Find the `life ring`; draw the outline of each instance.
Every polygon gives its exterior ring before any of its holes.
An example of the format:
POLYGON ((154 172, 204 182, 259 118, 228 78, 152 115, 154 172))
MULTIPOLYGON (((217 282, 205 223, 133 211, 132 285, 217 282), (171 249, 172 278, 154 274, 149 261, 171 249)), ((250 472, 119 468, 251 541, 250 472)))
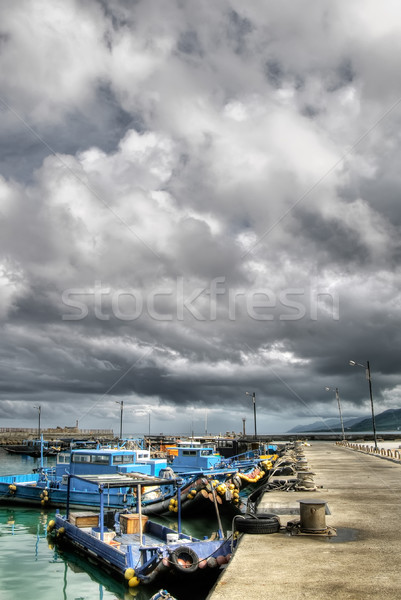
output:
POLYGON ((179 573, 184 573, 188 574, 193 573, 198 569, 199 559, 196 553, 190 547, 182 545, 173 550, 170 556, 171 563, 179 573))
POLYGON ((273 514, 260 514, 255 516, 243 517, 238 517, 235 521, 235 527, 239 532, 253 534, 261 534, 265 533, 267 534, 280 532, 280 522, 277 516, 273 514))

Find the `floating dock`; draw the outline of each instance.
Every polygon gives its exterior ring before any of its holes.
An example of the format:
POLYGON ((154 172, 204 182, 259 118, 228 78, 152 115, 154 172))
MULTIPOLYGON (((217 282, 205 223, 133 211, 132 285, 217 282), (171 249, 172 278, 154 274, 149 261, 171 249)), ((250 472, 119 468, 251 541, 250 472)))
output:
POLYGON ((207 600, 326 600, 398 600, 401 595, 401 464, 390 459, 357 451, 329 442, 315 442, 303 449, 314 478, 316 491, 272 491, 264 494, 257 511, 278 514, 282 528, 278 534, 244 534, 231 561, 209 595, 207 600), (292 535, 285 528, 288 522, 300 519, 300 501, 312 499, 327 502, 326 525, 336 530, 337 536, 321 535, 316 533, 292 535))

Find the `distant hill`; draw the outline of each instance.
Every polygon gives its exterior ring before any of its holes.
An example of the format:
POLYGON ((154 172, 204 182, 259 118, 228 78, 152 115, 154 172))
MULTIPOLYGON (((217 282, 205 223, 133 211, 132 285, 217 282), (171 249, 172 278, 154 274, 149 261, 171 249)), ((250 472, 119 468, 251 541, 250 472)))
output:
MULTIPOLYGON (((391 431, 401 429, 401 409, 389 409, 375 416, 376 431, 384 431, 388 430, 391 431)), ((372 420, 371 416, 359 421, 359 422, 352 427, 352 431, 364 431, 372 429, 372 420)))
MULTIPOLYGON (((381 413, 375 415, 376 431, 393 431, 401 428, 401 409, 389 409, 381 413)), ((329 419, 322 419, 307 425, 297 426, 288 431, 288 433, 326 432, 331 431, 341 431, 341 426, 340 419, 331 418, 329 419)), ((368 417, 355 417, 348 419, 344 419, 344 429, 348 431, 370 431, 372 428, 372 419, 369 415, 368 417)))

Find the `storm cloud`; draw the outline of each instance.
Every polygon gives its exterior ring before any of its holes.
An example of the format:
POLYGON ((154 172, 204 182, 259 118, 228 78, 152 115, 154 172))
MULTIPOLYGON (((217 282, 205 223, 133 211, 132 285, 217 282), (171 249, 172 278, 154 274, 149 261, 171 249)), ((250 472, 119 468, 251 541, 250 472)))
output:
POLYGON ((369 415, 369 392, 362 368, 350 368, 348 359, 371 364, 376 411, 400 407, 400 209, 401 82, 398 73, 401 38, 401 7, 389 1, 384 8, 372 1, 304 2, 179 1, 22 0, 17 3, 0 2, 0 245, 0 315, 2 328, 0 358, 0 413, 2 426, 34 425, 40 402, 44 426, 76 424, 118 429, 120 400, 124 400, 126 431, 147 431, 149 411, 153 432, 241 431, 243 417, 252 432, 252 404, 245 392, 256 393, 259 432, 284 432, 299 423, 337 415, 336 401, 324 386, 338 386, 345 416, 369 415))

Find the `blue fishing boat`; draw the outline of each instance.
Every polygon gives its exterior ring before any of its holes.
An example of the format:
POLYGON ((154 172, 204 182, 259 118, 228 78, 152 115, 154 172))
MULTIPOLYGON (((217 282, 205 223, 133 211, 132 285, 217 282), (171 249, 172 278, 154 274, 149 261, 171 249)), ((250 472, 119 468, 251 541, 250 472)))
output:
MULTIPOLYGON (((170 485, 172 481, 159 478, 144 478, 139 475, 134 477, 132 482, 138 501, 138 512, 105 510, 105 497, 110 489, 122 487, 125 483, 120 475, 83 477, 70 475, 68 479, 77 479, 89 486, 95 487, 99 497, 99 513, 80 513, 72 512, 68 502, 66 515, 56 514, 54 520, 50 522, 48 532, 58 544, 68 544, 89 560, 100 565, 109 572, 121 579, 125 579, 129 587, 151 583, 157 579, 165 579, 173 575, 178 575, 187 577, 206 576, 208 572, 227 563, 235 547, 236 541, 232 536, 224 536, 220 526, 216 535, 203 540, 181 533, 181 514, 180 487, 178 491, 178 526, 175 530, 155 522, 142 513, 141 495, 144 487, 170 485)), ((70 482, 69 489, 73 488, 70 482)))
POLYGON ((135 450, 128 450, 120 448, 97 447, 73 449, 67 453, 58 453, 56 466, 52 468, 46 468, 42 466, 33 473, 0 476, 0 502, 11 504, 37 505, 47 507, 62 507, 67 505, 67 493, 70 492, 70 504, 76 507, 86 507, 98 504, 98 494, 79 479, 74 479, 73 488, 68 491, 68 474, 82 475, 114 475, 119 474, 125 476, 125 485, 118 488, 110 488, 107 498, 109 507, 120 508, 136 505, 136 498, 133 492, 130 480, 130 473, 139 473, 146 477, 158 476, 160 471, 168 467, 165 459, 152 459, 148 450, 139 449, 135 450))
POLYGON ((266 476, 271 463, 258 460, 245 454, 225 460, 210 447, 187 445, 180 446, 172 463, 168 464, 165 458, 151 458, 150 451, 142 448, 129 449, 118 447, 75 448, 58 454, 55 468, 40 467, 35 473, 0 476, 0 502, 11 504, 39 505, 43 507, 66 507, 68 491, 70 495, 70 504, 77 508, 96 506, 99 500, 97 492, 80 479, 74 478, 70 484, 72 488, 68 490, 68 475, 87 476, 119 476, 123 485, 117 487, 111 486, 107 494, 107 505, 111 508, 136 508, 137 500, 130 478, 134 474, 142 474, 145 478, 159 476, 171 481, 170 485, 158 486, 148 486, 141 499, 144 514, 160 514, 177 511, 177 489, 174 481, 178 474, 184 485, 181 495, 182 509, 185 513, 203 513, 215 510, 217 504, 222 511, 235 512, 240 506, 240 490, 266 476))

